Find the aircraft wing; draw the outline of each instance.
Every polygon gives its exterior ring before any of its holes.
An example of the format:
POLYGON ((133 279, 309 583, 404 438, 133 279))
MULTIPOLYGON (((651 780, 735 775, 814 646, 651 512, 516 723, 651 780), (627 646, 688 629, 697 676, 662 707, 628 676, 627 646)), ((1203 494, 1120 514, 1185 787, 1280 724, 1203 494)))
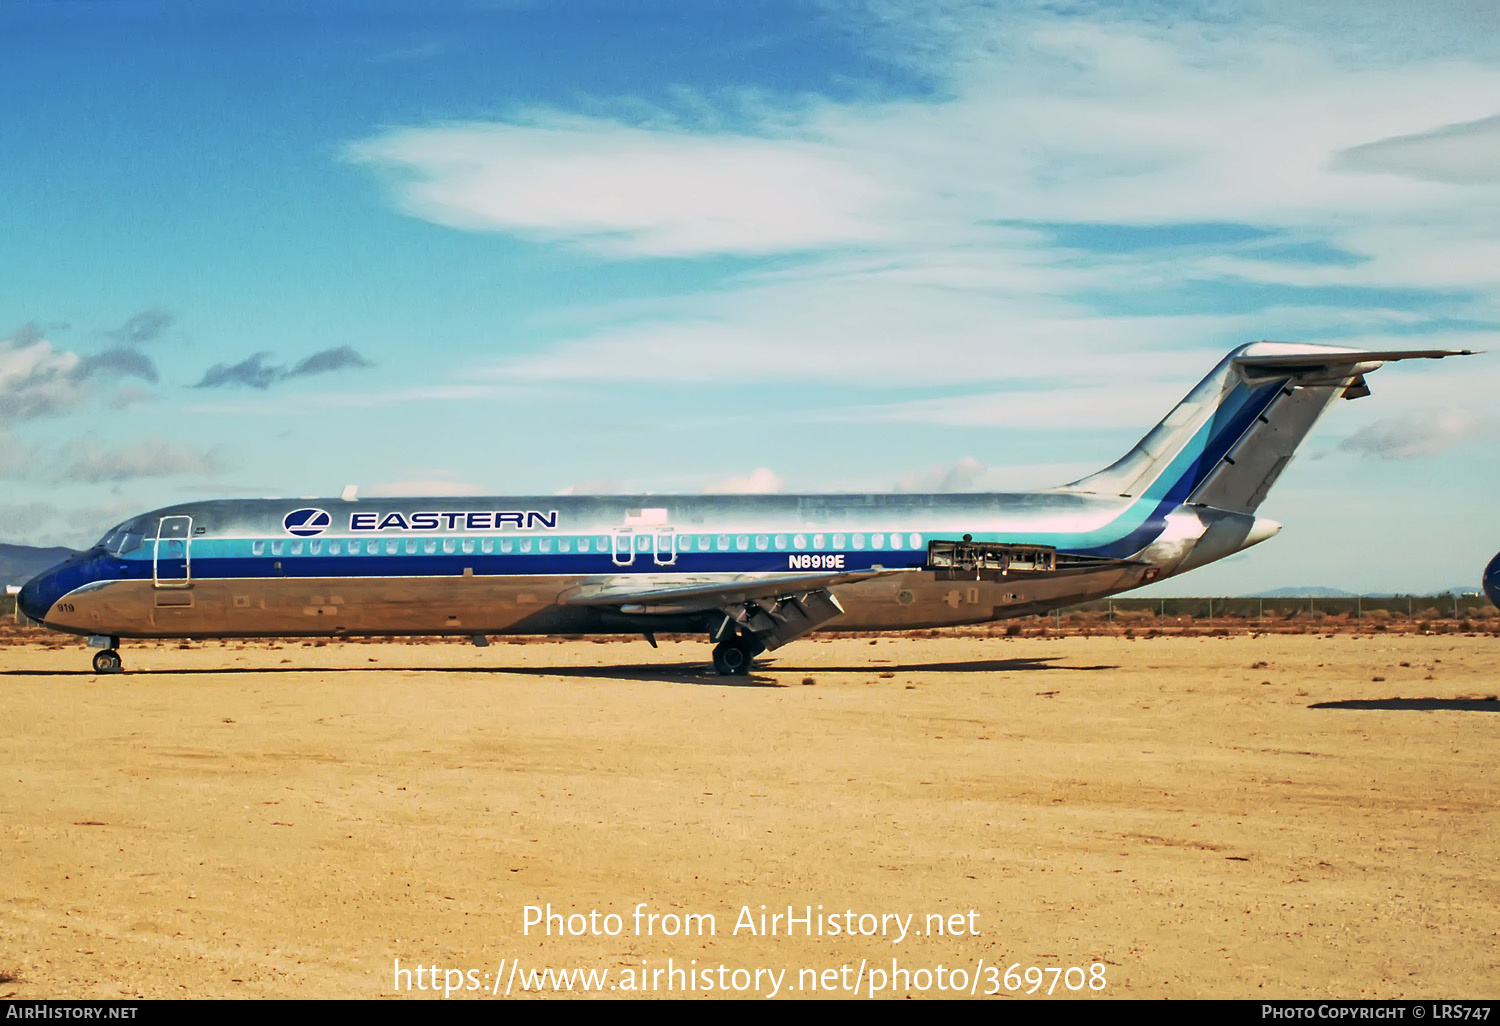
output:
POLYGON ((822 591, 836 585, 852 583, 888 574, 909 572, 903 569, 871 569, 828 573, 777 573, 758 575, 747 574, 725 579, 724 575, 617 575, 586 582, 560 597, 563 605, 620 607, 623 612, 693 612, 822 591))

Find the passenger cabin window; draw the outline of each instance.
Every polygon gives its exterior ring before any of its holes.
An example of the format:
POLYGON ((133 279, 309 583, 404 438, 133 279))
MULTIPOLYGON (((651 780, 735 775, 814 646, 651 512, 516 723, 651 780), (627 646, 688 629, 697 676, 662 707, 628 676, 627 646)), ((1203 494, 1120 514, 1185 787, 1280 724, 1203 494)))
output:
POLYGON ((361 542, 358 540, 352 539, 348 541, 347 552, 351 555, 359 554, 361 550, 361 542))
POLYGON ((922 538, 920 534, 916 533, 912 533, 909 537, 909 547, 913 549, 918 549, 922 547, 922 538))
POLYGON ((481 542, 481 551, 485 554, 491 554, 494 550, 494 542, 492 538, 484 538, 481 542))
POLYGON ((812 544, 814 549, 820 550, 824 548, 825 536, 821 534, 815 534, 812 540, 812 544))
POLYGON ((729 551, 729 537, 726 535, 719 535, 716 539, 716 548, 720 551, 729 551))
POLYGON ((519 548, 520 552, 525 553, 531 552, 532 548, 532 539, 528 537, 520 539, 519 548))
POLYGON ((785 550, 787 546, 787 537, 779 533, 775 538, 775 547, 779 550, 785 550))
POLYGON ((386 541, 385 550, 386 554, 395 555, 398 550, 398 542, 394 539, 390 539, 386 541))
POLYGON ((474 539, 470 538, 464 538, 461 543, 461 549, 464 554, 472 554, 475 549, 474 539))
POLYGON ((252 554, 258 556, 264 555, 265 551, 265 542, 262 540, 257 540, 252 542, 252 554))
POLYGON ((405 541, 404 549, 406 554, 415 554, 417 547, 417 543, 415 539, 409 539, 405 541))
POLYGON ((508 537, 500 539, 500 551, 503 553, 512 553, 514 546, 514 539, 508 537))
POLYGON ((279 539, 271 542, 271 551, 272 555, 281 555, 284 553, 285 543, 279 539))
POLYGON ((837 533, 832 536, 832 544, 835 549, 840 549, 844 547, 845 543, 845 535, 837 533))
POLYGON ((806 548, 807 542, 806 536, 802 534, 798 534, 793 537, 793 547, 798 550, 803 550, 806 548))
POLYGON ((318 539, 308 542, 308 550, 310 554, 316 555, 321 553, 323 543, 321 539, 318 539))
POLYGON ((551 551, 551 539, 546 537, 538 539, 538 552, 547 553, 551 551))
POLYGON ((862 533, 857 533, 852 536, 852 547, 857 550, 862 550, 865 546, 865 537, 862 533))
POLYGON ((749 550, 749 535, 740 535, 735 538, 736 550, 743 551, 749 550))
POLYGON ((871 547, 874 549, 882 549, 884 546, 884 534, 876 534, 871 536, 871 547))
POLYGON ((427 539, 423 541, 422 549, 425 554, 435 554, 437 550, 437 543, 435 539, 427 539))
POLYGON ((557 548, 559 552, 569 552, 571 549, 571 539, 566 537, 557 538, 557 548))
POLYGON ((338 555, 341 551, 341 543, 337 540, 330 540, 328 550, 331 555, 338 555))
POLYGON ((711 547, 710 538, 706 536, 698 536, 697 544, 700 551, 709 551, 711 547))
POLYGON ((769 548, 769 537, 765 535, 756 535, 755 543, 757 550, 764 551, 769 548))
POLYGON ((456 550, 457 543, 455 538, 446 538, 442 540, 442 551, 446 554, 453 554, 456 550))

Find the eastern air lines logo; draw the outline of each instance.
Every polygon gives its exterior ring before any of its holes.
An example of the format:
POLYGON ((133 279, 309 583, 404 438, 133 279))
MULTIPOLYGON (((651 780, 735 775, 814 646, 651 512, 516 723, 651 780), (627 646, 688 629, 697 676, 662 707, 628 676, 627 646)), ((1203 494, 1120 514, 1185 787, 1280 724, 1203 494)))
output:
POLYGON ((328 512, 315 508, 304 508, 290 512, 283 518, 283 527, 289 534, 299 537, 312 537, 323 533, 331 524, 331 517, 328 512))

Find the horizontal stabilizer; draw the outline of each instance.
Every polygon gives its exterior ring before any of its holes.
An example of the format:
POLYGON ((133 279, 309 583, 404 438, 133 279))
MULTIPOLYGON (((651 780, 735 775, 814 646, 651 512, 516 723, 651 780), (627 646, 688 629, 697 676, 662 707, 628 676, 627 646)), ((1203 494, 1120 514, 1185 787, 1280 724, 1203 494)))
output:
POLYGON ((1418 350, 1384 351, 1328 350, 1316 353, 1299 353, 1278 355, 1236 356, 1233 361, 1242 367, 1253 367, 1266 370, 1290 370, 1324 367, 1345 366, 1368 362, 1382 363, 1410 359, 1440 359, 1445 357, 1475 355, 1475 350, 1418 350))

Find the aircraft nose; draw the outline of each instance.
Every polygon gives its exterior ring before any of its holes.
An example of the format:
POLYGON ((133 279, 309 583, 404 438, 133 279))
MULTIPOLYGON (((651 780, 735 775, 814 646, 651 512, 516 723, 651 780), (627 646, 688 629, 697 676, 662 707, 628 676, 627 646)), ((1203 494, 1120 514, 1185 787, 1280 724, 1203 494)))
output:
POLYGON ((49 570, 33 578, 24 584, 17 595, 17 605, 25 617, 35 622, 41 623, 57 597, 54 593, 56 588, 49 586, 55 577, 49 570))
POLYGON ((47 569, 24 584, 17 595, 17 606, 24 615, 31 620, 39 623, 43 622, 56 601, 78 584, 64 580, 64 572, 76 561, 76 557, 47 569))
POLYGON ((1482 581, 1482 588, 1490 601, 1500 607, 1500 554, 1497 554, 1486 568, 1482 581))

